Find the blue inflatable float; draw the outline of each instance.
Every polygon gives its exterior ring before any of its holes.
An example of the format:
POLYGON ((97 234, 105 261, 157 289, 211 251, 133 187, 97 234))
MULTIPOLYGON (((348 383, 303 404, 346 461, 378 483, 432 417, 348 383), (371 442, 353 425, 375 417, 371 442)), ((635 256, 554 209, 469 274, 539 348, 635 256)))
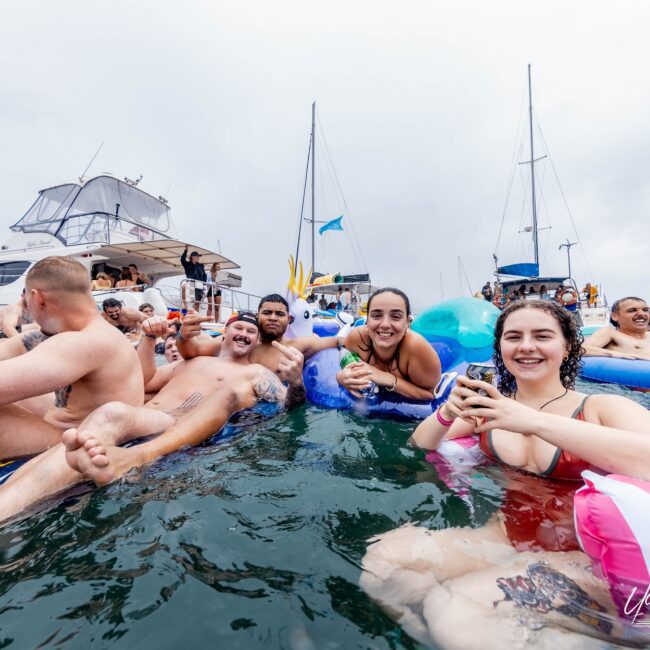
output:
POLYGON ((499 310, 487 301, 470 298, 461 298, 442 302, 427 310, 413 322, 412 328, 426 338, 438 353, 444 375, 436 391, 436 398, 432 401, 414 401, 394 393, 382 391, 371 397, 357 400, 338 384, 335 377, 339 370, 339 354, 337 350, 326 350, 317 354, 305 363, 303 375, 309 401, 323 407, 357 411, 370 416, 382 416, 400 419, 425 419, 446 399, 453 385, 456 374, 464 373, 468 362, 485 361, 491 358, 494 328, 499 310))
POLYGON ((618 384, 633 389, 645 391, 650 391, 650 361, 646 360, 625 359, 608 357, 584 357, 583 366, 580 372, 580 377, 593 382, 618 384))

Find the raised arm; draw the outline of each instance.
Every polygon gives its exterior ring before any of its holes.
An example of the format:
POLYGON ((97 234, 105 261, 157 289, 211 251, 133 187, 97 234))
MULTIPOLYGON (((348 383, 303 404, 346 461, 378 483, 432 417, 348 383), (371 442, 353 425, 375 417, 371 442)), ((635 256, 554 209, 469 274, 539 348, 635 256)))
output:
POLYGON ((201 323, 213 320, 205 316, 200 316, 195 310, 188 310, 187 314, 183 320, 177 340, 177 347, 179 352, 184 359, 190 359, 199 356, 218 356, 221 346, 222 341, 221 337, 213 338, 202 333, 201 323))
POLYGON ((300 337, 295 339, 291 342, 292 346, 299 350, 303 354, 305 359, 308 359, 320 351, 333 348, 344 345, 345 339, 336 336, 324 337, 314 335, 309 337, 300 337))
POLYGON ((159 337, 164 337, 172 331, 167 320, 162 317, 155 316, 145 320, 142 327, 144 335, 137 349, 137 354, 142 367, 145 386, 145 392, 150 393, 157 392, 168 382, 175 367, 179 362, 159 367, 157 367, 155 360, 155 351, 156 339, 159 337))

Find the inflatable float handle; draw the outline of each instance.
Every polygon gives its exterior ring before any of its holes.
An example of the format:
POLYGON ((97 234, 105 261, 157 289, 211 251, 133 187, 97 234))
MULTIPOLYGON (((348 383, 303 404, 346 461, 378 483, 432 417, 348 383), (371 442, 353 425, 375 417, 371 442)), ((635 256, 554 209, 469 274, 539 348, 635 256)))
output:
POLYGON ((445 394, 451 383, 455 381, 458 373, 454 371, 451 372, 443 373, 440 380, 434 389, 433 393, 434 399, 438 399, 445 394))

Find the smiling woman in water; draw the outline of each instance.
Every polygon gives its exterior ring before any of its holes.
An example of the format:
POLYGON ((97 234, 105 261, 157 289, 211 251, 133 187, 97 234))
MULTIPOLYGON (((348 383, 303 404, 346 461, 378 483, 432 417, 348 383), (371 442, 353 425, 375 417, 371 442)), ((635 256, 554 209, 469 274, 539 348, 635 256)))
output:
POLYGON ((433 400, 433 389, 440 380, 441 368, 439 359, 432 347, 422 336, 410 329, 411 313, 409 298, 400 289, 382 288, 373 293, 368 301, 366 325, 353 329, 345 340, 345 348, 359 356, 360 361, 348 365, 337 374, 337 382, 356 397, 361 397, 361 393, 371 382, 383 389, 416 400, 433 400))
POLYGON ((494 639, 495 647, 532 640, 538 632, 515 623, 524 611, 537 617, 540 638, 553 633, 542 629, 546 624, 565 627, 598 636, 611 633, 614 609, 606 585, 594 577, 588 557, 578 550, 573 521, 573 494, 581 484, 581 471, 590 468, 650 480, 650 412, 637 403, 618 395, 585 395, 573 390, 580 361, 582 338, 569 312, 551 301, 517 301, 502 312, 496 324, 494 359, 500 378, 499 389, 484 382, 460 377, 447 403, 416 428, 411 440, 419 449, 436 449, 443 440, 479 434, 482 451, 503 465, 507 482, 500 508, 482 528, 452 528, 436 531, 408 525, 378 536, 364 558, 362 584, 368 593, 405 625, 407 631, 423 641, 445 644, 452 620, 462 618, 463 626, 453 626, 454 640, 459 647, 477 645, 478 636, 494 639))

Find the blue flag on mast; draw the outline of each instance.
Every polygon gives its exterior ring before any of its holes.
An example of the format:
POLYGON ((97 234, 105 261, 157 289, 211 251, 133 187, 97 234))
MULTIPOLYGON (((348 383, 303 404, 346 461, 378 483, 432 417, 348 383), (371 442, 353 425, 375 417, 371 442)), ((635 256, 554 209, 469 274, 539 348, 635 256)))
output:
POLYGON ((329 230, 335 230, 342 231, 343 229, 341 222, 343 218, 343 214, 341 216, 326 223, 319 228, 319 234, 322 235, 329 230))

